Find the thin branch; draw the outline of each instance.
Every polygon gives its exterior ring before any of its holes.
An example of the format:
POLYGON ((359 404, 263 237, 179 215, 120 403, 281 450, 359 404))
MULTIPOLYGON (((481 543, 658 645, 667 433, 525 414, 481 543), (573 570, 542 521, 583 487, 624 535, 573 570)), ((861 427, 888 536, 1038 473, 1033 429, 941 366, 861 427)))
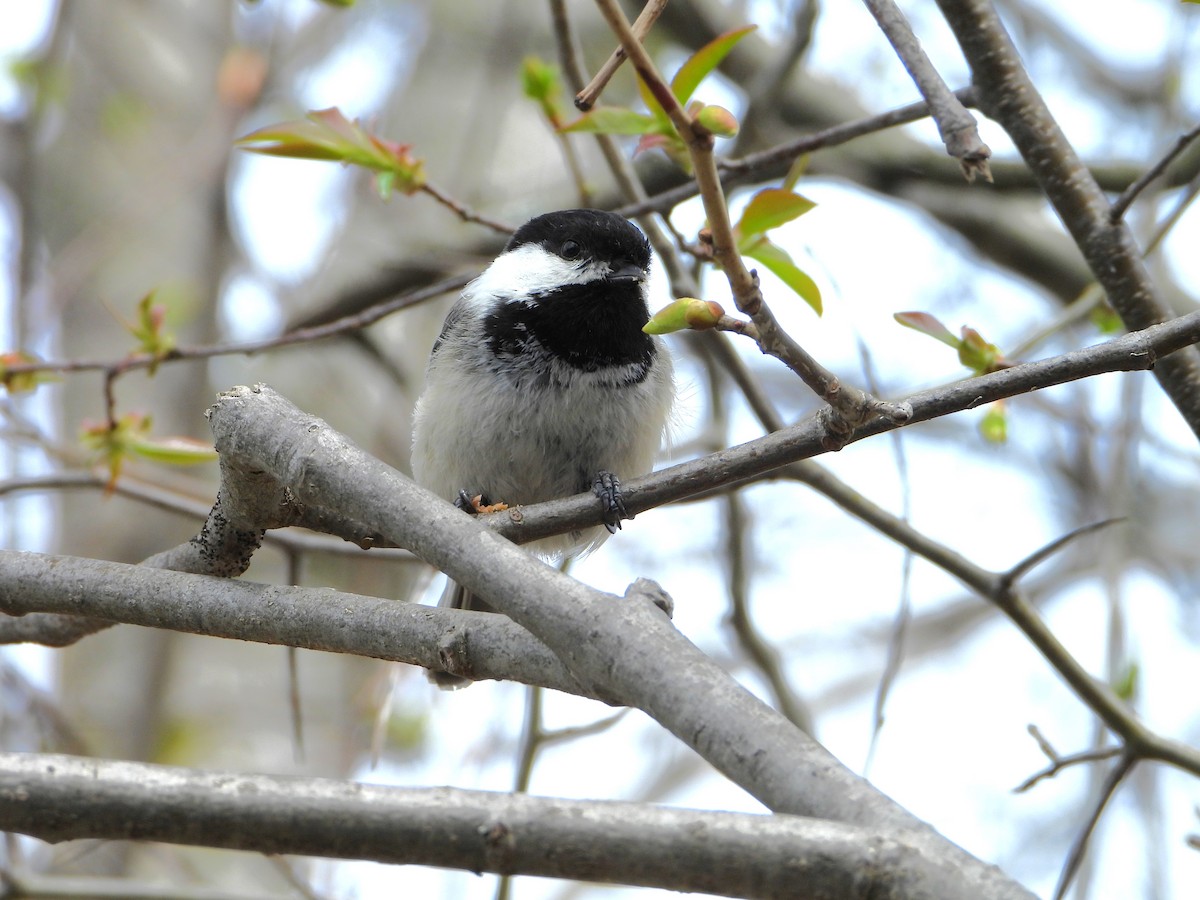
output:
POLYGON ((70 900, 74 898, 93 900, 278 900, 278 894, 262 892, 254 893, 237 892, 219 888, 206 888, 195 885, 165 885, 129 878, 89 876, 57 876, 6 870, 0 874, 0 888, 4 897, 19 900, 70 900))
MULTIPOLYGON (((879 680, 873 704, 872 731, 864 765, 864 773, 870 771, 885 721, 885 709, 893 686, 902 666, 907 646, 908 632, 912 617, 912 574, 915 555, 912 550, 905 548, 901 567, 900 596, 889 637, 884 669, 879 680)), ((911 507, 911 485, 903 432, 895 431, 890 436, 901 500, 900 520, 906 525, 910 525, 911 507)), ((860 338, 858 342, 864 375, 870 390, 877 395, 880 391, 869 347, 860 338)))
POLYGON ((1091 837, 1105 808, 1122 781, 1133 769, 1138 759, 1131 755, 1124 755, 1116 764, 1106 777, 1092 810, 1084 826, 1073 844, 1060 876, 1054 895, 1054 900, 1063 899, 1082 861, 1091 837))
MULTIPOLYGON (((1161 356, 1200 341, 1200 312, 1194 312, 1165 324, 1044 360, 1020 364, 1008 369, 910 395, 906 400, 913 408, 912 425, 1010 397, 1106 372, 1142 370, 1161 363, 1161 356)), ((825 428, 812 415, 802 422, 718 453, 670 466, 647 476, 623 482, 624 499, 630 512, 637 514, 658 506, 700 495, 719 485, 731 485, 824 453, 825 428)), ((488 524, 510 539, 521 543, 601 523, 601 510, 593 495, 580 495, 494 514, 488 524)), ((897 424, 880 419, 859 428, 849 439, 853 442, 898 428, 897 424)), ((935 551, 923 547, 922 554, 935 551)))
MULTIPOLYGON (((756 176, 785 168, 802 155, 842 145, 856 139, 891 128, 921 120, 929 115, 929 105, 922 101, 850 122, 832 126, 762 151, 737 159, 725 159, 717 161, 723 187, 728 189, 750 181, 756 176)), ((699 187, 693 179, 655 195, 643 203, 626 205, 617 210, 623 215, 632 217, 655 211, 667 210, 699 194, 699 187)), ((955 94, 965 105, 975 106, 976 91, 973 86, 957 90, 955 94)))
POLYGON ((964 176, 972 183, 977 175, 988 181, 992 180, 988 162, 992 152, 979 136, 975 120, 945 83, 924 51, 903 13, 892 0, 863 0, 889 41, 928 104, 948 154, 959 160, 964 176))
MULTIPOLYGON (((612 77, 627 57, 624 47, 618 46, 587 85, 577 92, 574 105, 582 112, 590 111, 612 77)), ((632 24, 631 30, 639 42, 643 40, 659 17, 666 6, 668 0, 649 0, 632 24)))
POLYGON ((1026 792, 1041 781, 1055 776, 1061 771, 1067 768, 1084 763, 1103 761, 1122 755, 1124 751, 1122 747, 1115 746, 1096 750, 1086 751, 1066 756, 1055 756, 1047 767, 1034 774, 1012 790, 1016 793, 1026 792))
POLYGON ((714 135, 695 123, 681 105, 632 30, 616 0, 596 0, 601 12, 620 41, 643 83, 661 106, 688 150, 708 223, 713 258, 724 272, 737 308, 751 318, 757 331, 756 340, 761 350, 782 361, 831 407, 824 421, 829 449, 839 448, 854 428, 880 415, 894 422, 906 421, 911 411, 903 404, 894 404, 871 397, 861 390, 845 385, 780 328, 764 300, 756 274, 747 269, 738 250, 713 151, 714 135))
POLYGON ((486 216, 476 212, 454 198, 445 191, 428 182, 424 182, 421 186, 421 191, 429 195, 456 214, 462 221, 482 225, 502 235, 509 236, 516 230, 515 226, 486 216))
POLYGON ((409 291, 391 300, 376 304, 355 314, 345 316, 324 324, 294 329, 272 338, 249 341, 176 348, 163 358, 137 352, 121 360, 68 360, 13 364, 5 367, 6 377, 37 372, 55 372, 62 373, 92 371, 121 374, 130 371, 150 368, 177 360, 203 360, 226 355, 252 354, 268 350, 316 341, 360 330, 396 312, 461 289, 476 276, 468 274, 448 277, 425 287, 409 291))
POLYGON ((724 499, 726 516, 725 537, 730 566, 728 591, 730 600, 729 622, 736 638, 755 670, 766 680, 776 707, 792 722, 809 734, 815 733, 811 712, 796 695, 788 681, 785 668, 778 654, 756 627, 749 610, 749 575, 751 568, 747 559, 746 537, 748 529, 741 496, 732 491, 724 499))
POLYGON ((1113 203, 1109 213, 1111 221, 1116 222, 1120 221, 1128 209, 1143 191, 1156 179, 1162 175, 1173 161, 1186 150, 1189 145, 1200 137, 1200 123, 1179 138, 1171 149, 1140 177, 1126 188, 1113 203))
POLYGON ((1007 591, 1032 569, 1049 558, 1070 543, 1078 539, 1124 521, 1124 517, 1116 517, 1081 526, 1056 539, 1023 559, 1001 575, 1001 586, 1007 591))

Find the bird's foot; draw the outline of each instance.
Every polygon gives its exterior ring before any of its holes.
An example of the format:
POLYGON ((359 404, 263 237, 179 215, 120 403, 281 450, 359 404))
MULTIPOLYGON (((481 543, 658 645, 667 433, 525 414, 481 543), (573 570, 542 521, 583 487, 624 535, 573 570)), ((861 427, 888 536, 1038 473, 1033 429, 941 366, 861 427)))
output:
POLYGON ((471 515, 485 514, 507 510, 509 506, 502 502, 493 503, 486 495, 481 493, 471 496, 464 490, 460 490, 453 504, 459 509, 471 515))
POLYGON ((595 477, 592 487, 592 491, 601 501, 604 511, 604 524, 611 535, 620 529, 622 520, 633 518, 626 509, 622 495, 620 481, 613 473, 601 470, 595 477))

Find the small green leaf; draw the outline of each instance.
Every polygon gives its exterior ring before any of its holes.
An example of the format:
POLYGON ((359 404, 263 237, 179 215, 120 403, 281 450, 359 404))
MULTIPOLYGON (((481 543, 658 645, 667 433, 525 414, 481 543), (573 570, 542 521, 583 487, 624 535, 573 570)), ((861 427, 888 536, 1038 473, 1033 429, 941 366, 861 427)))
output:
POLYGON ((724 314, 724 310, 718 303, 685 297, 676 300, 653 315, 642 330, 648 334, 665 334, 687 329, 694 330, 705 330, 713 328, 724 314))
POLYGON ((126 459, 132 451, 132 444, 147 437, 151 426, 151 416, 131 412, 112 422, 84 422, 80 438, 85 447, 93 451, 109 471, 107 488, 110 492, 114 487, 126 459))
POLYGON ((813 279, 795 264, 788 253, 764 237, 761 236, 746 249, 741 252, 761 263, 806 302, 819 316, 824 311, 819 288, 813 279))
POLYGON ((978 374, 984 374, 1012 366, 1004 357, 997 346, 988 342, 973 328, 965 326, 961 329, 962 337, 958 351, 958 356, 961 363, 978 374))
POLYGON ((155 303, 159 292, 155 289, 147 293, 138 303, 136 317, 132 322, 125 322, 126 327, 138 342, 138 351, 152 357, 155 361, 149 370, 151 375, 155 374, 158 362, 169 356, 175 347, 175 338, 165 327, 167 308, 165 304, 155 303))
POLYGON ((914 311, 895 313, 893 318, 900 324, 932 337, 957 350, 961 347, 962 340, 951 332, 935 317, 929 313, 914 311))
POLYGON ((1113 685, 1113 689, 1117 696, 1126 701, 1131 701, 1136 698, 1139 679, 1139 667, 1136 662, 1130 661, 1113 685))
POLYGON ((693 119, 700 126, 717 137, 733 137, 739 132, 739 123, 732 113, 722 107, 713 105, 703 106, 694 113, 693 119))
POLYGON ((22 351, 13 351, 0 354, 0 384, 11 393, 17 393, 31 391, 37 388, 40 384, 47 383, 57 380, 52 373, 35 371, 31 372, 13 373, 9 372, 9 367, 13 366, 40 363, 41 359, 35 355, 22 351))
POLYGON ((538 103, 544 115, 554 128, 561 127, 561 109, 560 100, 563 90, 559 68, 535 56, 525 57, 522 65, 521 78, 523 91, 528 98, 538 103))
POLYGON ((814 202, 789 190, 770 188, 757 192, 744 209, 735 230, 741 238, 746 239, 766 232, 789 222, 808 212, 816 206, 814 202))
POLYGON ((1106 301, 1095 306, 1090 314, 1090 321, 1103 335, 1114 335, 1122 331, 1124 327, 1123 321, 1113 308, 1106 301))
POLYGON ((521 77, 523 91, 527 97, 540 103, 553 98, 561 92, 561 84, 557 67, 535 56, 528 56, 523 60, 521 77))
POLYGON ((384 187, 411 194, 421 189, 425 182, 423 162, 411 155, 411 145, 402 144, 368 133, 356 122, 351 122, 336 107, 307 113, 306 119, 281 123, 260 129, 238 139, 235 143, 248 151, 266 155, 326 161, 338 161, 363 167, 378 172, 389 172, 393 177, 384 187))
POLYGON ((661 123, 653 117, 622 107, 598 106, 571 123, 559 128, 563 132, 582 132, 629 135, 636 135, 661 133, 661 123))
POLYGON ((985 440, 993 444, 1004 444, 1007 440, 1007 413, 1002 400, 991 405, 979 424, 980 433, 985 440))
POLYGON ((722 34, 698 50, 683 64, 672 80, 671 88, 681 105, 686 105, 701 81, 717 67, 728 55, 742 38, 756 29, 757 25, 751 25, 722 34))
POLYGON ((147 436, 137 436, 129 442, 129 451, 152 461, 174 465, 189 465, 212 461, 219 457, 212 445, 191 438, 179 436, 171 437, 151 438, 147 436))

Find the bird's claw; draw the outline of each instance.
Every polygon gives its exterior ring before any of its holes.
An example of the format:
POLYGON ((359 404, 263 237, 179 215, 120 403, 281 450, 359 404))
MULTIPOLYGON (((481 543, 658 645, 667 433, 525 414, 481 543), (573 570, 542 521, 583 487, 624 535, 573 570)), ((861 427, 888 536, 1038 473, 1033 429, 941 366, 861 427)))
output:
POLYGON ((619 479, 613 473, 605 471, 599 471, 595 477, 592 487, 592 491, 601 501, 604 511, 604 524, 611 535, 621 528, 621 520, 632 518, 625 507, 619 479))

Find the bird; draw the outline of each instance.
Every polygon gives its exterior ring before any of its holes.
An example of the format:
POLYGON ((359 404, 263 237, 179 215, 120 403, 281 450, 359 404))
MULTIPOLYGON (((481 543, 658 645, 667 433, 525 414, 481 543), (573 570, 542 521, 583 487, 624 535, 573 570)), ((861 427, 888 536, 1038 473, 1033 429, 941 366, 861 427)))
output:
MULTIPOLYGON (((673 363, 662 341, 642 331, 649 318, 648 287, 651 253, 646 236, 632 223, 616 213, 593 209, 565 209, 538 215, 519 227, 493 262, 467 286, 448 313, 432 349, 413 419, 412 471, 416 482, 471 513, 495 504, 526 505, 591 491, 602 501, 605 524, 536 542, 527 548, 548 559, 563 559, 591 551, 619 528, 625 513, 619 480, 649 473, 665 436, 675 397, 673 363)), ((445 607, 488 610, 486 604, 450 580, 438 605, 445 607)), ((451 689, 470 682, 458 676, 430 671, 431 681, 451 689)))

